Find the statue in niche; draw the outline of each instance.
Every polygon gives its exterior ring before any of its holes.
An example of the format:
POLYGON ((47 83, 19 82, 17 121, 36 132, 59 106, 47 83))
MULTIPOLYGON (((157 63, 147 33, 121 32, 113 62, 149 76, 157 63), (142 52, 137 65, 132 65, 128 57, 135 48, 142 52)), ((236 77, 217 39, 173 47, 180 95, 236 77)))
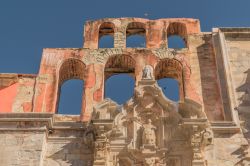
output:
POLYGON ((143 128, 142 141, 143 145, 154 145, 155 147, 156 143, 156 133, 155 135, 156 128, 153 124, 152 126, 152 122, 151 119, 148 119, 146 124, 143 124, 143 128))
POLYGON ((152 68, 150 65, 146 65, 143 70, 142 80, 143 79, 153 79, 153 74, 152 71, 153 73, 152 68))

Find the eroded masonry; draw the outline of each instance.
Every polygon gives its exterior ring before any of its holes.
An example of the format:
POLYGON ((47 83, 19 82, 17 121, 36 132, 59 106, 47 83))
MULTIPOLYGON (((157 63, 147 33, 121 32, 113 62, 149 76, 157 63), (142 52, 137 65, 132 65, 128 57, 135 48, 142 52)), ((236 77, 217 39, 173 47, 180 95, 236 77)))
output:
POLYGON ((84 43, 83 48, 64 48, 44 49, 38 75, 24 74, 0 74, 0 165, 7 166, 92 166, 198 166, 245 166, 250 165, 249 143, 250 113, 250 28, 215 28, 210 32, 201 32, 199 20, 186 18, 149 20, 140 18, 109 18, 86 22, 84 29, 84 43), (85 83, 80 115, 66 115, 58 114, 58 102, 60 94, 60 87, 65 81, 72 79, 82 79, 85 83), (134 96, 122 105, 104 97, 104 83, 110 76, 122 73, 127 73, 135 79, 134 96), (179 82, 179 102, 174 102, 166 97, 156 81, 163 78, 173 78, 179 82), (146 41, 144 48, 126 48, 126 38, 132 35, 141 35, 145 37, 146 41), (168 37, 174 35, 180 36, 185 44, 185 48, 179 49, 168 48, 168 37), (98 48, 99 39, 107 34, 114 37, 114 48, 98 48))

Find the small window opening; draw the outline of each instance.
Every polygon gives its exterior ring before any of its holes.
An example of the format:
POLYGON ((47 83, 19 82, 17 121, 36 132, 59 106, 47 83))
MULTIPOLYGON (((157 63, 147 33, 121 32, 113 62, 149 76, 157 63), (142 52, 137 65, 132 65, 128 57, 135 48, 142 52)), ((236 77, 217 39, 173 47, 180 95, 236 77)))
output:
POLYGON ((77 59, 70 58, 65 61, 64 62, 61 66, 59 71, 58 86, 58 91, 57 106, 57 110, 56 112, 60 114, 80 114, 81 112, 81 105, 83 93, 84 82, 85 64, 81 61, 77 59))
POLYGON ((115 101, 119 104, 123 104, 133 96, 135 80, 134 81, 135 61, 128 55, 116 55, 109 58, 105 65, 105 74, 104 72, 105 78, 105 97, 110 98, 115 101))
POLYGON ((146 47, 146 43, 145 32, 146 34, 145 25, 143 23, 135 22, 131 22, 133 23, 129 23, 126 30, 126 47, 139 48, 144 48, 146 47))
POLYGON ((174 48, 179 49, 188 47, 187 46, 187 32, 186 25, 182 23, 177 22, 173 22, 168 25, 167 32, 167 37, 168 48, 174 48))
POLYGON ((58 107, 58 113, 61 114, 79 115, 81 113, 82 101, 83 92, 84 82, 83 80, 76 79, 72 79, 66 81, 61 85, 60 96, 58 107))
POLYGON ((114 46, 114 29, 115 27, 113 23, 109 22, 106 22, 102 24, 99 29, 99 40, 98 47, 101 48, 113 48, 114 46))
POLYGON ((158 84, 162 89, 162 91, 165 95, 165 96, 173 101, 183 101, 184 97, 183 85, 182 78, 183 73, 182 72, 182 66, 180 62, 176 60, 165 58, 167 59, 163 59, 156 65, 155 70, 155 79, 157 80, 158 84))

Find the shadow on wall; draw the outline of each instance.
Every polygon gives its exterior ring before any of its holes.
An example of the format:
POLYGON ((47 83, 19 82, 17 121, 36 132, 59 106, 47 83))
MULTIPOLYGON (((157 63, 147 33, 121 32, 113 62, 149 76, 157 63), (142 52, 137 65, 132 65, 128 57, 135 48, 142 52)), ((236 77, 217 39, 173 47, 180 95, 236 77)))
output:
POLYGON ((247 107, 245 106, 249 107, 250 105, 250 69, 248 69, 248 70, 244 72, 247 76, 246 77, 245 83, 241 85, 241 86, 236 89, 237 92, 243 92, 244 94, 239 98, 240 102, 239 108, 240 107, 247 107))
POLYGON ((83 143, 83 139, 79 138, 75 138, 75 139, 68 142, 67 140, 63 140, 63 141, 58 140, 55 142, 49 143, 52 145, 47 147, 47 153, 45 156, 44 166, 86 166, 93 165, 93 152, 83 143))
POLYGON ((238 92, 242 92, 243 93, 241 97, 238 99, 240 102, 239 107, 238 105, 238 109, 239 115, 241 120, 245 122, 244 124, 244 128, 245 130, 243 131, 246 138, 250 138, 250 120, 249 122, 250 116, 250 69, 249 69, 243 73, 247 74, 246 75, 246 79, 244 83, 240 86, 236 88, 237 93, 238 92))
POLYGON ((203 39, 205 43, 197 47, 197 51, 200 69, 201 81, 201 87, 204 106, 204 109, 207 116, 209 120, 214 121, 219 121, 224 120, 223 111, 220 95, 219 90, 220 92, 216 79, 217 81, 216 73, 217 75, 216 69, 215 56, 214 58, 212 46, 211 39, 210 37, 203 37, 203 39))

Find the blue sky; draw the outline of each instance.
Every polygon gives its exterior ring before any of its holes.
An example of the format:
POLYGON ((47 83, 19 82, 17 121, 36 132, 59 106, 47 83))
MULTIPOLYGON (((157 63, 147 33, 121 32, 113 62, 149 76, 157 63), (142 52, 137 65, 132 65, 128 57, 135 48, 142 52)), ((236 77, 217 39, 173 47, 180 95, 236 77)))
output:
MULTIPOLYGON (((0 0, 0 73, 37 73, 38 71, 43 48, 49 48, 82 47, 83 43, 83 26, 85 21, 91 19, 97 19, 107 17, 140 17, 154 19, 172 17, 188 17, 200 19, 202 31, 211 31, 212 27, 250 27, 250 12, 249 8, 250 4, 250 0, 188 0, 176 0, 172 1, 168 0, 83 0, 45 0, 41 1, 27 0, 0 0)), ((76 84, 81 87, 80 83, 76 84)), ((72 98, 80 98, 76 96, 72 98)))

